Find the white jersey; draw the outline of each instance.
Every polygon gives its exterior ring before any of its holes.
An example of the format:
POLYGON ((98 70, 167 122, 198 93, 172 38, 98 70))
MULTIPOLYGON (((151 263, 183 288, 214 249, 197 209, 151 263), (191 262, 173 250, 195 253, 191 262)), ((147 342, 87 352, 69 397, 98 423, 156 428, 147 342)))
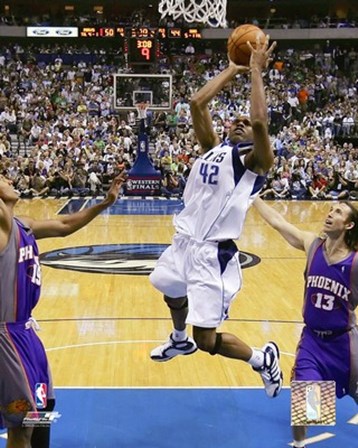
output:
POLYGON ((198 158, 194 163, 185 188, 183 197, 185 207, 174 219, 174 226, 178 232, 189 236, 198 241, 224 241, 230 239, 238 239, 241 234, 247 211, 262 188, 264 184, 266 176, 261 176, 251 171, 244 166, 245 155, 240 155, 240 150, 251 148, 252 144, 243 143, 233 146, 222 143, 198 158))

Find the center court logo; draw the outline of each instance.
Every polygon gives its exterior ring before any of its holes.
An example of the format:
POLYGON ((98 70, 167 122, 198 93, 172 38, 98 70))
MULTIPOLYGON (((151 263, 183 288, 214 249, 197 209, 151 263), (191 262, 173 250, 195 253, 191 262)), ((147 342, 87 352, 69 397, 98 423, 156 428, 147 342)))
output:
MULTIPOLYGON (((114 244, 110 245, 102 245, 84 246, 60 249, 44 253, 40 257, 42 265, 58 269, 105 274, 140 275, 149 275, 155 267, 155 263, 162 253, 169 246, 166 244, 114 244)), ((242 268, 252 267, 261 261, 258 256, 245 252, 240 252, 240 263, 242 268)))

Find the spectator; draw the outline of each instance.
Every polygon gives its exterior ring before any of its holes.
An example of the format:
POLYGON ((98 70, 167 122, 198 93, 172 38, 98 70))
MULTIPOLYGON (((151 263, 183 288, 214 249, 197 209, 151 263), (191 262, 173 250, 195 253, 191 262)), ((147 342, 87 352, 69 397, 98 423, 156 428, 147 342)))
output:
POLYGON ((87 186, 88 179, 88 175, 86 170, 84 169, 84 165, 82 162, 78 162, 74 174, 72 182, 72 194, 81 196, 85 196, 89 194, 90 190, 87 186))
POLYGON ((271 184, 265 190, 260 193, 260 197, 271 197, 275 199, 283 199, 288 197, 290 192, 290 186, 287 178, 282 176, 282 172, 276 172, 273 177, 271 184))
POLYGON ((165 172, 164 177, 162 181, 162 194, 168 198, 181 195, 182 191, 180 181, 177 175, 172 171, 169 171, 165 172))
POLYGON ((326 178, 320 173, 314 173, 311 185, 309 185, 308 189, 311 199, 323 199, 325 198, 328 182, 326 178))
POLYGON ((295 172, 294 174, 293 172, 290 182, 290 195, 292 199, 296 199, 300 200, 302 199, 306 199, 307 195, 307 188, 305 183, 301 176, 301 172, 295 172))
POLYGON ((349 198, 348 182, 344 180, 344 179, 341 175, 337 169, 331 169, 329 173, 327 187, 325 195, 325 199, 336 199, 340 200, 349 198))

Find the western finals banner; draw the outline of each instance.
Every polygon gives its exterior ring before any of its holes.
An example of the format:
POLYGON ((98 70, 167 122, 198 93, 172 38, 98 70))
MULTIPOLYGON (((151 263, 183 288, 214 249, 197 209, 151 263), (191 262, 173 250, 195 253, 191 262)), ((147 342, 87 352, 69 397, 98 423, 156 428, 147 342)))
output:
POLYGON ((126 183, 126 194, 131 195, 139 195, 143 196, 160 195, 161 189, 161 178, 157 176, 136 176, 130 175, 126 183))

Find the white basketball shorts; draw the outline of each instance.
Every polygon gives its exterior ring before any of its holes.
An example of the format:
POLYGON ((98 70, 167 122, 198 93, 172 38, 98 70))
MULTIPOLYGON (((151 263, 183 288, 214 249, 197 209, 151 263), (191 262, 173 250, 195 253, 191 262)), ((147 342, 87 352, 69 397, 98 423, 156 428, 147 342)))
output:
POLYGON ((217 328, 228 316, 228 311, 230 304, 241 287, 242 283, 242 277, 238 251, 233 241, 217 242, 199 242, 181 234, 176 234, 173 239, 172 245, 165 250, 159 259, 154 270, 150 276, 150 280, 154 287, 170 298, 188 297, 189 311, 187 318, 187 323, 201 328, 217 328))

